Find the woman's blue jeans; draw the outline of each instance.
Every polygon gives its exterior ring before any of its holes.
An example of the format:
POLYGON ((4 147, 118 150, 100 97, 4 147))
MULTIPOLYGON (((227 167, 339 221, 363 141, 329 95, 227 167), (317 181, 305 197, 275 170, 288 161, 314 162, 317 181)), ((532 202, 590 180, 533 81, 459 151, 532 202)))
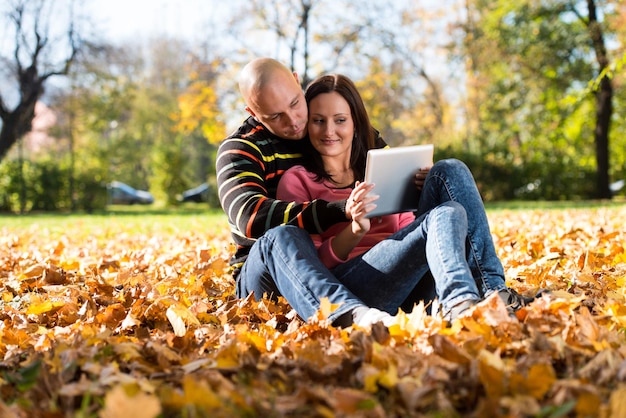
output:
POLYGON ((408 297, 429 301, 437 296, 445 314, 453 306, 465 300, 478 300, 488 293, 505 288, 503 267, 496 254, 483 203, 471 173, 465 164, 458 160, 450 159, 437 162, 430 171, 424 184, 415 221, 379 243, 364 254, 330 270, 321 263, 308 232, 294 226, 279 226, 268 231, 253 246, 237 278, 237 295, 242 298, 253 292, 256 298, 282 295, 304 320, 317 313, 322 297, 339 306, 329 319, 334 320, 358 306, 374 307, 395 314, 408 297), (415 294, 414 290, 429 269, 434 279, 434 289, 424 288, 422 294, 415 294))

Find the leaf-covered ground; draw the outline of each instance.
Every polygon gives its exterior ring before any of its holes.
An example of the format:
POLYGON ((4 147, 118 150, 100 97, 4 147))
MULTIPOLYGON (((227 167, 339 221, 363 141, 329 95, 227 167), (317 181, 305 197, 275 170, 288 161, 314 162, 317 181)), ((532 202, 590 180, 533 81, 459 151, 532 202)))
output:
POLYGON ((578 209, 552 211, 504 211, 489 213, 494 239, 506 269, 508 284, 522 293, 532 294, 542 287, 553 291, 510 318, 498 298, 489 298, 468 317, 446 327, 439 318, 426 315, 421 305, 408 314, 399 313, 397 325, 369 330, 332 328, 323 321, 329 307, 324 305, 318 319, 304 324, 286 304, 234 299, 234 284, 226 264, 232 250, 227 230, 192 230, 167 233, 124 233, 119 226, 92 234, 83 233, 79 224, 54 239, 39 227, 0 231, 0 417, 419 417, 626 417, 626 208, 578 209))

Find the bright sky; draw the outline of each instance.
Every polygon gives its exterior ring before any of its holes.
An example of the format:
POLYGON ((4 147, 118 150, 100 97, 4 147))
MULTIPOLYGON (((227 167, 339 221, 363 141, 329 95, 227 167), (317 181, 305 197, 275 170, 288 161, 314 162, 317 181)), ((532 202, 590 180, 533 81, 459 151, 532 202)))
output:
POLYGON ((224 23, 226 13, 225 9, 230 3, 232 7, 233 0, 228 1, 218 0, 87 0, 85 10, 96 27, 102 31, 102 37, 115 43, 131 39, 135 40, 148 38, 155 35, 168 35, 193 40, 198 39, 207 27, 218 22, 224 23))

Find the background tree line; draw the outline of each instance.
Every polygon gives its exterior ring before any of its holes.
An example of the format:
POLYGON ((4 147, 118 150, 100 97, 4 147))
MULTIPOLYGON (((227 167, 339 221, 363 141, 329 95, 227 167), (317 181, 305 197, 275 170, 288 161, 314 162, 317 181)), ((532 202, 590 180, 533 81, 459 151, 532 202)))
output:
MULTIPOLYGON (((200 43, 172 37, 159 37, 143 43, 112 44, 88 32, 91 22, 76 13, 74 2, 42 0, 11 0, 1 9, 13 40, 1 56, 4 82, 0 86, 0 210, 96 210, 107 204, 103 185, 115 179, 152 192, 160 204, 176 204, 177 194, 204 181, 214 185, 214 158, 218 143, 246 116, 236 86, 236 76, 242 65, 257 55, 275 56, 300 74, 304 88, 310 79, 324 72, 342 72, 356 80, 375 125, 392 146, 435 142, 436 158, 457 157, 469 163, 485 200, 611 198, 610 184, 626 177, 626 144, 623 91, 626 31, 626 6, 616 0, 522 0, 514 3, 503 0, 450 0, 433 5, 407 1, 366 2, 314 0, 233 1, 233 18, 221 28, 209 25, 200 43), (44 104, 55 116, 55 122, 45 133, 46 142, 37 145, 32 131, 36 103, 44 104), (50 23, 57 12, 69 17, 59 33, 51 34, 50 23)), ((209 204, 217 206, 215 195, 209 204)))

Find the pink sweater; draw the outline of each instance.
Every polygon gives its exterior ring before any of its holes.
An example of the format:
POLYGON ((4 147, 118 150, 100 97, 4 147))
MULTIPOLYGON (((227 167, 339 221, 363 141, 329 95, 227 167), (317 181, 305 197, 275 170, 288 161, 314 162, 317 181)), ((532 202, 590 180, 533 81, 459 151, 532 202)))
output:
MULTIPOLYGON (((316 182, 315 175, 309 172, 303 167, 298 165, 291 168, 285 172, 279 183, 276 196, 278 200, 293 201, 300 203, 307 202, 317 199, 332 201, 347 199, 353 188, 334 188, 328 181, 316 182)), ((348 260, 365 252, 382 240, 415 220, 413 213, 408 212, 372 218, 370 230, 350 253, 348 260)), ((337 257, 332 249, 331 243, 333 239, 350 222, 342 222, 334 225, 321 234, 311 234, 321 260, 328 268, 332 268, 346 261, 337 257)))

